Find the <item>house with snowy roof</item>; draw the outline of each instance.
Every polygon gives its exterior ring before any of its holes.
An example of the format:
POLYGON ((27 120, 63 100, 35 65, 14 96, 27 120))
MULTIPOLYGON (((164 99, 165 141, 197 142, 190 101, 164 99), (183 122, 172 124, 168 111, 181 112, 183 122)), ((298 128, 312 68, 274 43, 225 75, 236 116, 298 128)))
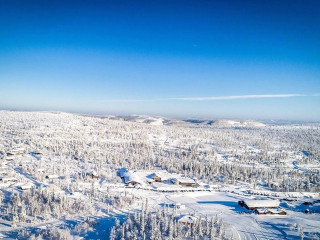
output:
POLYGON ((14 161, 15 160, 15 156, 13 155, 9 155, 6 157, 6 161, 14 161))
POLYGON ((279 200, 273 200, 268 199, 264 200, 247 200, 239 201, 238 203, 239 205, 244 207, 248 209, 249 210, 254 210, 264 208, 278 208, 280 204, 279 200))
POLYGON ((94 170, 90 171, 85 174, 90 177, 92 179, 98 179, 99 177, 98 173, 94 170))
POLYGON ((161 182, 167 180, 168 180, 168 176, 167 178, 163 173, 158 172, 154 172, 156 173, 153 173, 147 176, 147 178, 154 180, 156 182, 161 182))
POLYGON ((188 178, 175 178, 171 180, 173 184, 177 184, 181 186, 186 186, 190 187, 188 186, 192 187, 196 186, 196 182, 192 179, 188 178))
POLYGON ((59 176, 54 174, 50 175, 46 175, 45 178, 48 179, 55 179, 59 178, 59 176))
POLYGON ((138 175, 134 172, 128 171, 129 172, 125 172, 123 176, 123 180, 126 185, 141 185, 142 183, 142 181, 138 175))
POLYGON ((178 216, 177 222, 183 225, 193 226, 197 221, 198 219, 196 217, 189 215, 184 215, 179 217, 178 216))
POLYGON ((27 190, 32 188, 34 186, 32 184, 28 183, 24 184, 17 187, 21 190, 27 190))

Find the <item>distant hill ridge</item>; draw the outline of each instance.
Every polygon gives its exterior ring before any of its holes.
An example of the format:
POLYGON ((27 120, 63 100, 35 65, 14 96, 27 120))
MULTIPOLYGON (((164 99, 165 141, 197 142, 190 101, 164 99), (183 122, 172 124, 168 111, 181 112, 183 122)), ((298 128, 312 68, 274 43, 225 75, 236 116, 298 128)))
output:
POLYGON ((267 125, 263 123, 258 121, 250 120, 245 120, 241 121, 235 120, 200 120, 194 119, 182 120, 172 119, 164 117, 155 116, 135 115, 132 115, 128 116, 108 116, 106 117, 112 120, 119 120, 133 122, 143 123, 153 125, 208 125, 213 126, 236 127, 263 127, 267 125))

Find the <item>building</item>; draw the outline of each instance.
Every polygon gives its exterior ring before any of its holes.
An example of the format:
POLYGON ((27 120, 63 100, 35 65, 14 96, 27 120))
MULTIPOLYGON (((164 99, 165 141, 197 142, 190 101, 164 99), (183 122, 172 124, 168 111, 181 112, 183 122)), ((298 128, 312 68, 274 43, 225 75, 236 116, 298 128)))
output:
POLYGON ((92 179, 98 179, 99 177, 96 171, 91 171, 86 174, 86 175, 90 177, 92 179))
POLYGON ((185 205, 184 205, 180 203, 173 203, 172 206, 173 207, 177 209, 184 210, 185 209, 185 205))
POLYGON ((150 178, 156 182, 162 182, 163 177, 158 173, 153 173, 149 175, 148 178, 150 178))
POLYGON ((60 177, 57 175, 46 175, 46 177, 44 178, 49 179, 56 179, 60 177))
POLYGON ((13 155, 9 155, 6 157, 6 161, 14 161, 15 160, 15 156, 13 155))
POLYGON ((192 179, 188 178, 183 178, 175 179, 175 178, 171 180, 173 184, 177 184, 181 186, 194 187, 196 186, 196 182, 192 179))
POLYGON ((259 208, 255 210, 256 213, 260 215, 286 215, 287 213, 281 208, 259 208))
POLYGON ((126 185, 141 185, 142 183, 142 181, 136 173, 134 172, 128 171, 130 172, 125 172, 125 174, 123 176, 123 180, 126 185))
POLYGON ((239 201, 238 203, 239 205, 244 207, 248 209, 249 210, 253 210, 265 208, 269 209, 272 208, 278 208, 280 204, 279 200, 271 200, 267 199, 269 200, 247 200, 239 201))
POLYGON ((183 225, 193 226, 197 221, 198 219, 196 217, 189 215, 186 215, 179 217, 177 221, 179 223, 183 225))
POLYGON ((18 187, 18 188, 22 190, 26 190, 31 189, 33 185, 29 183, 27 183, 25 184, 18 187))

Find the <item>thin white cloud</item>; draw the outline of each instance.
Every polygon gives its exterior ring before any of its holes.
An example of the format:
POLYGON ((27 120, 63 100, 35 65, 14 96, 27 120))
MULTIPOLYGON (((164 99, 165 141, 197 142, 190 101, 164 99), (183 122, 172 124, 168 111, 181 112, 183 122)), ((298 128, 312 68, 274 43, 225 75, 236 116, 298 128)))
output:
POLYGON ((320 96, 319 94, 305 95, 307 94, 264 94, 262 95, 242 95, 222 96, 198 97, 182 97, 168 98, 148 99, 117 99, 103 100, 103 102, 120 102, 118 103, 124 102, 122 103, 131 102, 143 102, 164 101, 210 101, 227 100, 248 99, 252 99, 273 98, 286 98, 301 97, 316 96, 320 96))
POLYGON ((268 98, 283 98, 300 97, 304 97, 308 95, 300 94, 267 94, 265 95, 245 95, 227 96, 223 96, 203 97, 195 97, 175 98, 171 98, 168 100, 175 100, 194 101, 205 101, 222 100, 226 100, 245 99, 249 99, 268 98))
POLYGON ((138 99, 110 99, 108 100, 102 100, 102 102, 124 102, 122 103, 129 102, 142 102, 151 101, 153 100, 149 100, 145 99, 146 100, 138 99))

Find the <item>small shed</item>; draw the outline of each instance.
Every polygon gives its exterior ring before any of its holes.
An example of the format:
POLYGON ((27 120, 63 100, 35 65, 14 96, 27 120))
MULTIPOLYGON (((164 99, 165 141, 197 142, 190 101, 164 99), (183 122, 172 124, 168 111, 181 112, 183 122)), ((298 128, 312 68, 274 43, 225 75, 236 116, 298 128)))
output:
POLYGON ((158 173, 153 173, 148 176, 146 177, 150 178, 156 182, 161 182, 163 177, 158 173))
POLYGON ((6 157, 6 161, 14 161, 15 159, 14 155, 9 155, 6 157))
POLYGON ((24 184, 18 187, 18 188, 22 190, 26 190, 31 189, 33 185, 29 183, 25 184, 24 184))
POLYGON ((91 171, 87 173, 87 176, 91 176, 89 177, 93 179, 98 179, 99 177, 96 171, 91 171))
POLYGON ((181 210, 185 209, 185 205, 184 205, 180 203, 174 203, 171 205, 177 209, 181 209, 181 210))
POLYGON ((44 178, 49 179, 55 179, 59 178, 59 176, 54 174, 55 175, 46 175, 46 177, 44 178))

